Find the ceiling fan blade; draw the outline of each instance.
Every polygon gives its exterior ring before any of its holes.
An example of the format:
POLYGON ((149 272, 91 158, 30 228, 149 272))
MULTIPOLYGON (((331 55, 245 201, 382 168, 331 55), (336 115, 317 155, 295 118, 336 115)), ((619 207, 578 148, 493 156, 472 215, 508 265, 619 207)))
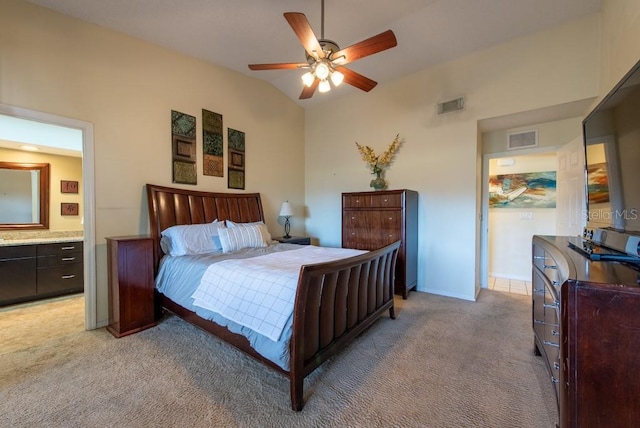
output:
POLYGON ((288 12, 283 15, 301 42, 308 54, 317 59, 326 57, 325 56, 324 52, 317 39, 305 15, 298 12, 288 12))
POLYGON ((267 70, 288 69, 295 69, 306 68, 310 67, 308 63, 272 63, 270 64, 252 64, 248 65, 249 69, 254 70, 267 70))
POLYGON ((378 83, 354 71, 344 67, 339 67, 338 69, 344 76, 344 82, 366 92, 368 92, 374 88, 378 83))
POLYGON ((312 97, 316 90, 319 84, 319 80, 317 79, 316 78, 310 87, 304 86, 301 94, 299 98, 300 99, 307 99, 312 97))
POLYGON ((344 65, 362 58, 391 48, 397 46, 397 40, 392 30, 388 30, 384 32, 355 44, 334 53, 331 57, 336 63, 338 65, 344 65))

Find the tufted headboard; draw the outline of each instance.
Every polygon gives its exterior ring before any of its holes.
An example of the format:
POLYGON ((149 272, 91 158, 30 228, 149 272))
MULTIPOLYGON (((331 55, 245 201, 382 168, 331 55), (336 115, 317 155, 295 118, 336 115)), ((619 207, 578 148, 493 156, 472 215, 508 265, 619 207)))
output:
POLYGON ((154 273, 157 273, 159 262, 163 255, 160 245, 160 238, 162 230, 174 225, 197 224, 211 222, 216 219, 221 220, 231 220, 237 222, 245 222, 264 221, 263 210, 259 193, 216 193, 166 187, 146 184, 151 234, 155 241, 154 250, 154 273))

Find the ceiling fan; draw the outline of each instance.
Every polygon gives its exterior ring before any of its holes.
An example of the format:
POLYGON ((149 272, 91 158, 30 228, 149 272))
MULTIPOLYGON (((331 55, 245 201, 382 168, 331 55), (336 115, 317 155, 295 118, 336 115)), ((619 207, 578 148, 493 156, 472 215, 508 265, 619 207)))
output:
POLYGON ((338 86, 342 81, 362 90, 368 92, 376 86, 376 82, 356 72, 345 67, 345 65, 354 61, 388 49, 397 46, 397 41, 393 32, 389 30, 342 49, 333 41, 324 38, 324 0, 321 1, 321 38, 317 38, 304 14, 296 12, 283 13, 285 18, 305 48, 307 62, 297 63, 249 64, 250 70, 301 69, 310 69, 301 77, 305 85, 299 98, 304 99, 311 98, 317 89, 321 92, 328 92, 331 88, 331 84, 338 86))

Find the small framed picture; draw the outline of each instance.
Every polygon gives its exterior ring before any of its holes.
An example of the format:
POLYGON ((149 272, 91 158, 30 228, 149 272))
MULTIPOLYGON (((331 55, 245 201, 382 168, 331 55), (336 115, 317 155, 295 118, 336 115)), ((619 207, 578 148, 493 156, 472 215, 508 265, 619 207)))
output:
POLYGON ((62 180, 61 181, 61 193, 66 193, 77 194, 79 191, 78 181, 62 180))
POLYGON ((79 204, 77 203, 61 203, 61 215, 66 216, 64 215, 71 216, 75 216, 79 215, 79 204))

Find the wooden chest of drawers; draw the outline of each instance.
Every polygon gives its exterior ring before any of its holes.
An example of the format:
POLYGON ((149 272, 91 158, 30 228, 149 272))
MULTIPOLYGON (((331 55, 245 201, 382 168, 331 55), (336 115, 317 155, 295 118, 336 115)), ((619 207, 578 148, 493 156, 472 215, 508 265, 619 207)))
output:
POLYGON ((402 241, 398 255, 395 284, 395 292, 402 295, 406 300, 409 290, 416 288, 417 282, 418 210, 417 201, 418 195, 415 191, 403 189, 383 191, 346 193, 342 193, 342 247, 369 250, 377 249, 399 240, 402 241))

